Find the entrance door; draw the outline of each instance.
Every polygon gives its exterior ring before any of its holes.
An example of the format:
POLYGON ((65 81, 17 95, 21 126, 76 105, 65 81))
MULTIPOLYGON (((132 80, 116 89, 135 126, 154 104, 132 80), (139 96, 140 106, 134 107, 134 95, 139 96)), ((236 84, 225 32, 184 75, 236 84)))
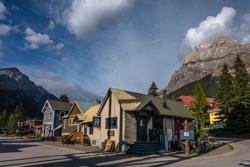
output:
POLYGON ((137 141, 147 141, 147 118, 145 117, 138 117, 137 122, 137 141))
POLYGON ((160 135, 162 132, 163 125, 162 121, 163 121, 161 117, 157 116, 153 117, 153 132, 151 141, 160 141, 160 135))

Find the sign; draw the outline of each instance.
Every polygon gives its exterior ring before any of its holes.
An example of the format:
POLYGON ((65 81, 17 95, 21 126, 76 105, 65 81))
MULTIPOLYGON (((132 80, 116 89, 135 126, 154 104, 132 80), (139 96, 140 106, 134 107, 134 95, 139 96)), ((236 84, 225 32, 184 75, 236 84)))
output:
POLYGON ((184 132, 184 137, 189 137, 189 132, 184 132))
POLYGON ((167 137, 169 141, 172 141, 173 139, 173 134, 172 129, 167 129, 167 137))
POLYGON ((189 130, 186 132, 183 131, 185 130, 181 130, 180 133, 180 139, 183 140, 187 139, 190 140, 194 140, 194 131, 193 130, 189 130))
POLYGON ((112 130, 108 130, 107 132, 107 136, 114 136, 115 132, 112 130))
POLYGON ((99 117, 93 117, 93 127, 100 128, 101 118, 99 117))

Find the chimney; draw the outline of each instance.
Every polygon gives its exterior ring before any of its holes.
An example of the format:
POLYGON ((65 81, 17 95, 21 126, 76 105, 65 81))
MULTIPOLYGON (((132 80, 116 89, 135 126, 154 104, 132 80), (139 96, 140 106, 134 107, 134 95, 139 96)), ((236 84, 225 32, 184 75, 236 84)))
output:
POLYGON ((101 104, 101 100, 100 99, 96 99, 96 104, 101 104))
POLYGON ((164 101, 163 105, 166 109, 167 108, 167 104, 166 95, 166 90, 164 88, 163 93, 163 97, 164 101))

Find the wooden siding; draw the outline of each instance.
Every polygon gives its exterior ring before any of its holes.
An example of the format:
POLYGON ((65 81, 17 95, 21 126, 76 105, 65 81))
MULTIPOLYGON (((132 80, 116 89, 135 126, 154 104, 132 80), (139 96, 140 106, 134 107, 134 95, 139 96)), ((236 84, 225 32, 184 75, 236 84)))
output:
POLYGON ((73 116, 74 118, 74 115, 81 113, 81 112, 77 105, 76 104, 75 102, 74 105, 71 110, 69 116, 66 118, 65 118, 63 122, 64 122, 62 133, 71 133, 76 132, 78 128, 77 129, 77 125, 69 125, 69 118, 70 120, 73 116))
POLYGON ((77 103, 75 103, 69 116, 74 115, 82 113, 81 112, 77 105, 75 104, 77 103))
POLYGON ((133 114, 126 112, 125 113, 125 139, 127 143, 132 144, 136 141, 137 133, 136 135, 137 129, 136 119, 135 116, 133 114))

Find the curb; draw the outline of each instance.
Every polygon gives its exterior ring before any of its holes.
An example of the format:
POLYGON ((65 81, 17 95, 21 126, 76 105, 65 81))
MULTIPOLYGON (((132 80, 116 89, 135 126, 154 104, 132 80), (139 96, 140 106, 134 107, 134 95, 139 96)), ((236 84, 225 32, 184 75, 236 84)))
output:
POLYGON ((210 159, 214 158, 223 157, 237 153, 239 150, 239 149, 236 145, 238 144, 233 143, 235 144, 226 144, 223 146, 227 146, 231 148, 232 149, 228 152, 222 154, 216 155, 207 156, 203 157, 199 156, 200 157, 195 157, 192 159, 210 159))

